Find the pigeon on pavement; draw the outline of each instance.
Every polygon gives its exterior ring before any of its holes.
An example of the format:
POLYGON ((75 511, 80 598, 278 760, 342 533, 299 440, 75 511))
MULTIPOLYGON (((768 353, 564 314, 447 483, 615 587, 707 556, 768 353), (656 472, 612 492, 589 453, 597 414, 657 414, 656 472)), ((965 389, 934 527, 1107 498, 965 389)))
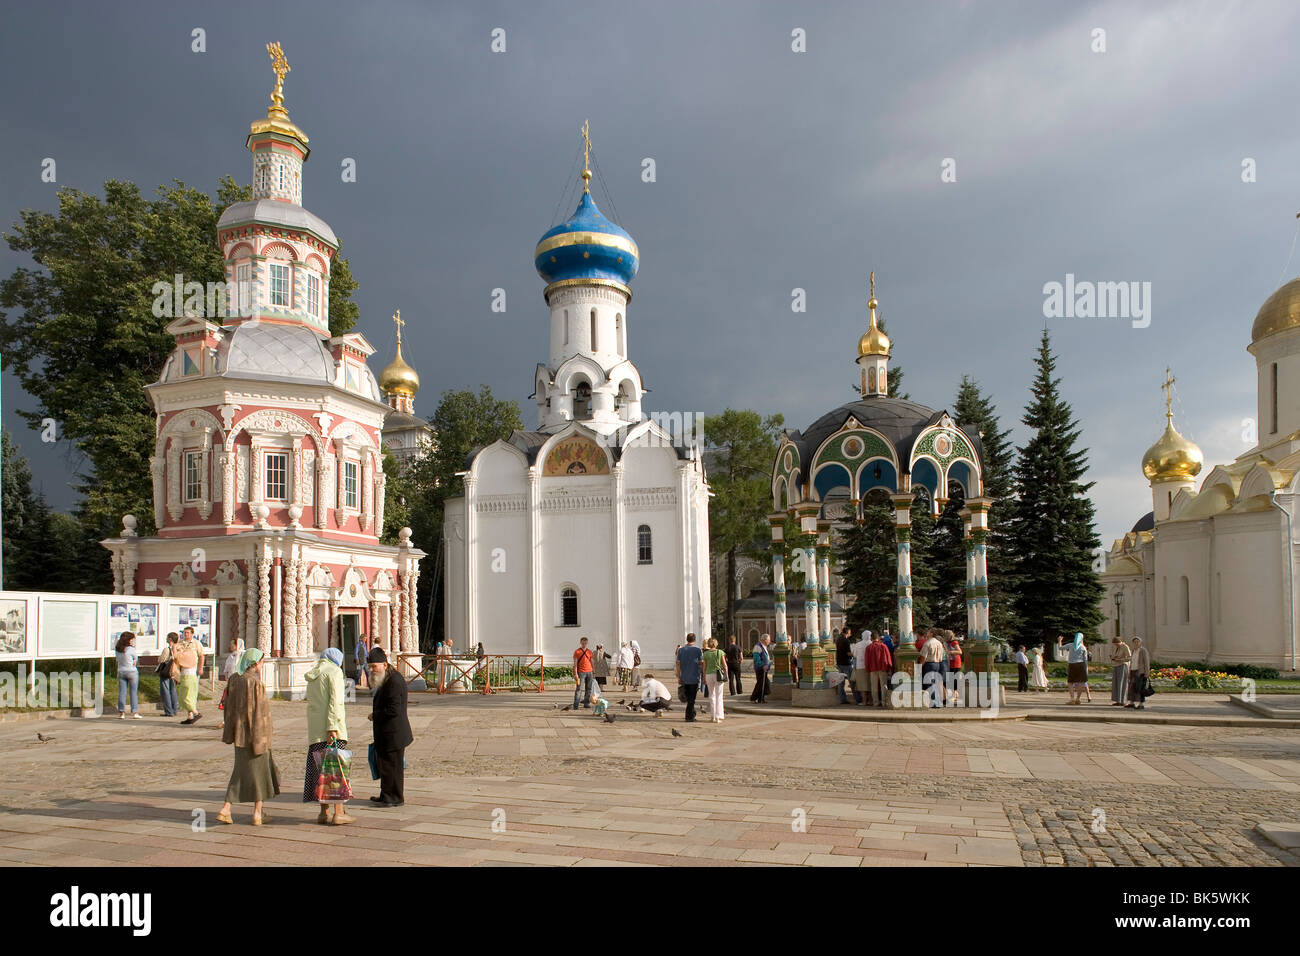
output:
POLYGON ((681 737, 684 735, 675 728, 672 728, 671 731, 673 737, 681 737))
POLYGON ((605 721, 608 723, 612 723, 616 720, 616 715, 612 713, 606 713, 604 716, 605 721))
POLYGON ((54 739, 54 737, 45 735, 37 732, 36 736, 40 742, 48 742, 54 739))

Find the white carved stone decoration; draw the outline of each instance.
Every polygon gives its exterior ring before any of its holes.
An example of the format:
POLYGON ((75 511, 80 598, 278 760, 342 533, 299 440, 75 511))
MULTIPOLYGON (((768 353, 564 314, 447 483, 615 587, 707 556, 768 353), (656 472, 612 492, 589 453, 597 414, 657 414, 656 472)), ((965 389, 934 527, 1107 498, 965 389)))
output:
POLYGON ((298 656, 304 656, 312 655, 313 647, 311 617, 306 578, 307 564, 305 558, 301 563, 299 580, 295 596, 298 604, 298 656))
POLYGON ((113 593, 117 596, 123 594, 123 560, 120 553, 114 553, 111 558, 110 563, 114 578, 113 593))
POLYGON ((329 491, 332 482, 333 462, 333 455, 323 454, 317 461, 317 490, 315 515, 317 529, 325 529, 328 520, 330 496, 329 491))
POLYGON ((218 408, 222 419, 223 429, 228 435, 231 432, 234 413, 242 407, 238 405, 224 404, 218 408))
POLYGON ((188 564, 177 564, 173 568, 169 576, 169 583, 174 586, 183 587, 198 587, 199 581, 188 564))
POLYGON ((316 454, 312 448, 304 448, 302 454, 302 460, 298 490, 298 500, 305 508, 313 506, 315 501, 316 469, 315 464, 316 454))
POLYGON ((362 531, 369 532, 373 515, 373 456, 363 450, 361 457, 360 469, 361 497, 361 511, 360 520, 362 531))
POLYGON ((222 487, 222 523, 228 526, 233 523, 234 509, 236 498, 236 481, 234 456, 229 452, 223 450, 218 453, 222 487))
POLYGON ((253 646, 255 642, 254 636, 255 632, 258 603, 257 584, 257 576, 253 572, 253 564, 249 561, 244 611, 244 617, 242 623, 242 637, 246 648, 253 646))
POLYGON ((214 583, 218 586, 228 587, 241 585, 245 582, 237 561, 228 560, 221 563, 214 576, 214 583))
POLYGON ((375 488, 375 533, 378 537, 384 533, 384 523, 386 499, 386 476, 381 467, 377 470, 375 488))
POLYGON ((287 656, 295 657, 299 655, 297 644, 298 629, 297 624, 298 601, 297 596, 298 579, 300 572, 300 561, 295 558, 286 563, 281 599, 284 652, 287 656))
POLYGON ((165 502, 165 464, 162 456, 151 456, 149 460, 150 470, 153 482, 153 498, 156 527, 161 530, 164 526, 165 502))
POLYGON ((168 442, 165 455, 166 469, 167 508, 168 514, 173 522, 179 521, 183 513, 183 504, 181 500, 181 453, 178 440, 173 439, 168 442))
POLYGON ((265 652, 269 653, 271 649, 270 579, 271 560, 268 553, 264 552, 257 561, 259 596, 258 603, 257 646, 265 652))
POLYGON ((291 463, 292 471, 288 484, 287 491, 291 505, 301 503, 304 466, 302 440, 301 436, 295 436, 292 443, 291 463))
POLYGON ((373 590, 380 593, 389 592, 393 587, 392 578, 386 569, 380 569, 377 574, 373 586, 373 590))
POLYGON ((246 445, 241 445, 236 447, 237 479, 237 503, 247 503, 250 499, 249 490, 250 462, 250 448, 246 445))

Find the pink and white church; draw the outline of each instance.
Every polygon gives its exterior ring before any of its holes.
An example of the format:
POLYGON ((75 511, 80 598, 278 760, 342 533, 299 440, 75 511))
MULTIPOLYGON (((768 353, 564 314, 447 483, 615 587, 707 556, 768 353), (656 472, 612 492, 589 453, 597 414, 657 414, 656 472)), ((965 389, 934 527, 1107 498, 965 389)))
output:
POLYGON ((110 551, 115 594, 206 597, 218 600, 214 636, 223 655, 235 637, 270 654, 269 690, 296 697, 304 687, 303 675, 324 648, 337 645, 349 655, 357 635, 365 634, 390 653, 418 651, 416 585, 422 556, 403 528, 397 547, 381 544, 385 494, 382 449, 384 418, 393 413, 366 361, 375 350, 359 332, 330 336, 328 282, 339 243, 329 225, 301 205, 301 172, 309 152, 307 136, 290 120, 281 95, 287 64, 272 45, 278 79, 266 117, 252 123, 246 144, 253 156, 253 199, 227 207, 217 225, 231 298, 224 319, 186 315, 167 326, 177 346, 148 392, 156 411, 156 440, 150 456, 156 537, 139 537, 135 516, 124 516, 122 536, 101 542, 110 551))

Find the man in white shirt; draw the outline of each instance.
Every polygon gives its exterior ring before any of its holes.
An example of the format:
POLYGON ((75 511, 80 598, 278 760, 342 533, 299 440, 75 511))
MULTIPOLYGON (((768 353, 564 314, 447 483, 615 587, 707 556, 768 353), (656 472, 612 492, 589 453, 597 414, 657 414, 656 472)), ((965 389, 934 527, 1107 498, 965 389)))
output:
POLYGON ((852 644, 851 648, 853 660, 853 678, 855 685, 857 702, 865 706, 869 706, 873 703, 869 675, 865 665, 866 649, 872 641, 872 631, 864 630, 859 640, 852 644))
POLYGON ((642 676, 641 684, 642 690, 640 705, 641 710, 653 712, 657 718, 665 711, 670 709, 670 693, 664 684, 654 678, 652 673, 647 673, 642 676))
POLYGON ((1017 647, 1016 653, 1013 655, 1013 659, 1017 666, 1018 672, 1018 679, 1017 692, 1027 692, 1028 688, 1028 667, 1029 661, 1023 645, 1017 647))

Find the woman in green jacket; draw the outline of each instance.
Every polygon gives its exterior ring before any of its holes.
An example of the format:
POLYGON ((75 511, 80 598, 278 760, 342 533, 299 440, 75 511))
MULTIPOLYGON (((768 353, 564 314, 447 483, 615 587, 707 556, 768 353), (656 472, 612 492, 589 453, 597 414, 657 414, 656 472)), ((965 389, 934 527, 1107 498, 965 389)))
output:
MULTIPOLYGON (((305 676, 309 746, 306 765, 303 802, 307 803, 316 802, 323 752, 331 743, 337 741, 340 746, 346 745, 348 737, 344 705, 345 701, 345 682, 342 668, 343 654, 338 648, 328 648, 305 676)), ((347 815, 342 802, 336 802, 331 816, 329 803, 320 803, 319 824, 345 825, 355 820, 347 815)))

